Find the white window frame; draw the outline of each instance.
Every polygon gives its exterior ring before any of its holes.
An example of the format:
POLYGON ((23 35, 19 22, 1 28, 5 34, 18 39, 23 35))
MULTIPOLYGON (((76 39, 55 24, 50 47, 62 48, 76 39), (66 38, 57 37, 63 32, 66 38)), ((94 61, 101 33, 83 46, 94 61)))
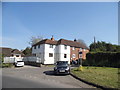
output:
POLYGON ((76 58, 76 54, 72 54, 72 58, 76 58))
POLYGON ((49 47, 49 48, 53 48, 53 47, 52 43, 49 47))
POLYGON ((67 58, 67 54, 64 54, 64 58, 66 58, 67 58), (66 57, 65 57, 65 56, 66 56, 66 57))
POLYGON ((82 51, 82 48, 78 49, 81 51, 82 51))
POLYGON ((86 49, 83 49, 83 51, 86 51, 86 49))
POLYGON ((64 45, 64 49, 67 50, 67 45, 64 45))
POLYGON ((53 57, 53 54, 54 53, 49 53, 49 57, 52 57, 53 57), (52 55, 52 56, 50 56, 50 54, 52 55))
POLYGON ((75 50, 75 47, 72 47, 72 50, 75 50))

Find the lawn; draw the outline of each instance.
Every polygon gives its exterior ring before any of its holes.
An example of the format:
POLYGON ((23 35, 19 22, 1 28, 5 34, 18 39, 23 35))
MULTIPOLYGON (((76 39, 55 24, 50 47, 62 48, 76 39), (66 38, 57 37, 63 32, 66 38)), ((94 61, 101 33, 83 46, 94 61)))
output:
POLYGON ((72 69, 71 72, 75 75, 81 78, 82 79, 87 81, 90 82, 103 86, 110 88, 118 88, 118 84, 119 82, 120 83, 119 81, 118 83, 118 75, 119 73, 120 74, 119 72, 118 74, 118 69, 119 68, 115 68, 101 67, 83 67, 83 71, 78 71, 77 68, 72 69))

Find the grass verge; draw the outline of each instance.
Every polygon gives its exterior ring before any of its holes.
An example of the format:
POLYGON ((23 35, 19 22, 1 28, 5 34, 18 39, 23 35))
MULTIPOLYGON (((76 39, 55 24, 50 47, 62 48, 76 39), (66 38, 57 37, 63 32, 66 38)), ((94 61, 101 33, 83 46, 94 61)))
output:
POLYGON ((15 66, 11 63, 3 63, 2 66, 2 68, 7 68, 5 67, 10 68, 15 66))
POLYGON ((75 68, 71 70, 71 74, 72 73, 78 77, 79 77, 84 80, 95 84, 110 88, 119 88, 118 85, 120 83, 118 79, 118 76, 120 73, 118 73, 118 68, 114 68, 102 67, 83 67, 83 71, 78 71, 78 68, 75 68))

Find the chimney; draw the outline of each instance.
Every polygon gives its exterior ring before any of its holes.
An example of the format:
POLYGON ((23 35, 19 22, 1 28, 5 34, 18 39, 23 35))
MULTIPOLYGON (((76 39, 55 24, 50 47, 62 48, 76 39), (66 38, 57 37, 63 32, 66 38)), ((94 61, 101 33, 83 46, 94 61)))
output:
POLYGON ((54 41, 54 39, 53 34, 51 40, 54 41))
POLYGON ((77 41, 75 37, 74 41, 76 42, 77 41))

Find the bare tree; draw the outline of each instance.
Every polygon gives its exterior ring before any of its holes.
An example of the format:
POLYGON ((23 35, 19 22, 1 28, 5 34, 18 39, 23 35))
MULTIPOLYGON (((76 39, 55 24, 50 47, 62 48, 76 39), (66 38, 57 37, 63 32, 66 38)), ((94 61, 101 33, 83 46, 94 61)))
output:
POLYGON ((42 40, 43 40, 43 37, 41 36, 36 36, 38 37, 32 36, 29 43, 31 45, 33 45, 37 43, 42 40))
POLYGON ((85 40, 79 39, 76 41, 82 44, 82 45, 87 46, 85 42, 83 41, 85 40))

